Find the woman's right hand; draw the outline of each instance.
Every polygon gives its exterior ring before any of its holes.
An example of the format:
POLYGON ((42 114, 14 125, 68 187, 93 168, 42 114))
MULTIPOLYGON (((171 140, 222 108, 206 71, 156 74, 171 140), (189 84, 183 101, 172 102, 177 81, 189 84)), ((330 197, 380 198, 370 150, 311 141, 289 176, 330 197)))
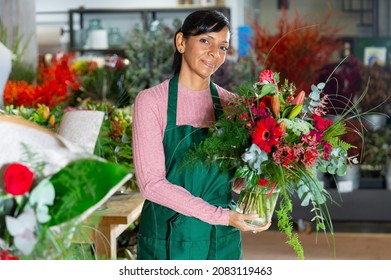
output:
POLYGON ((255 233, 257 232, 261 232, 266 230, 270 228, 271 222, 266 225, 262 227, 256 227, 249 225, 244 221, 247 220, 252 220, 258 218, 258 214, 242 214, 236 211, 232 210, 230 210, 229 215, 229 225, 237 228, 242 231, 251 231, 255 233))

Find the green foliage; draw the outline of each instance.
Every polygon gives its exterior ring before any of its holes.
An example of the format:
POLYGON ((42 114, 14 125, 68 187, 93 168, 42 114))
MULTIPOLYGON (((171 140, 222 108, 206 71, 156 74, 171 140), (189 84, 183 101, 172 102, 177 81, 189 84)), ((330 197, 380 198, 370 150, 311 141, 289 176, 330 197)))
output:
POLYGON ((172 35, 172 31, 163 25, 163 22, 149 27, 146 31, 138 25, 132 30, 126 40, 125 49, 126 54, 130 62, 130 64, 126 71, 125 78, 125 84, 129 97, 129 104, 133 104, 135 96, 141 91, 157 84, 170 77, 172 73, 171 69, 174 50, 172 35))
POLYGON ((379 170, 381 175, 385 175, 387 170, 387 160, 391 155, 391 129, 388 127, 383 127, 375 131, 367 131, 365 134, 365 149, 363 154, 362 167, 372 168, 372 170, 379 170))
POLYGON ((54 204, 50 209, 51 220, 47 224, 51 226, 58 225, 71 220, 77 217, 101 201, 110 191, 116 185, 129 173, 128 169, 119 165, 99 160, 87 159, 81 159, 70 163, 58 172, 50 177, 50 181, 53 185, 55 189, 55 197, 54 204))
POLYGON ((31 40, 32 36, 31 34, 23 44, 23 35, 19 34, 19 29, 17 26, 13 31, 14 37, 13 42, 8 42, 8 30, 0 19, 0 41, 6 46, 11 45, 11 52, 13 53, 12 68, 9 78, 9 80, 14 81, 19 81, 23 80, 29 83, 31 83, 35 80, 36 76, 36 70, 33 64, 29 64, 22 61, 23 56, 31 40))
POLYGON ((304 251, 297 234, 293 234, 293 223, 290 214, 292 211, 292 204, 288 194, 284 189, 281 189, 280 194, 282 198, 280 202, 279 208, 276 212, 278 221, 277 225, 280 231, 286 235, 288 240, 287 242, 293 249, 296 253, 299 259, 304 259, 304 251))
POLYGON ((243 152, 244 148, 248 146, 248 141, 247 132, 245 128, 237 123, 222 119, 209 129, 209 135, 215 137, 209 137, 203 142, 200 145, 196 146, 194 151, 190 151, 189 160, 194 159, 203 161, 208 163, 212 163, 218 161, 220 166, 223 170, 227 170, 238 167, 241 163, 241 160, 237 160, 243 152))
MULTIPOLYGON (((104 158, 110 162, 121 165, 128 168, 129 172, 134 173, 132 143, 132 107, 118 108, 108 103, 102 103, 98 104, 95 104, 95 109, 106 112, 106 117, 104 118, 94 151, 94 154, 100 157, 104 158)), ((125 187, 134 190, 138 190, 138 188, 135 176, 133 176, 130 181, 125 184, 125 187)))

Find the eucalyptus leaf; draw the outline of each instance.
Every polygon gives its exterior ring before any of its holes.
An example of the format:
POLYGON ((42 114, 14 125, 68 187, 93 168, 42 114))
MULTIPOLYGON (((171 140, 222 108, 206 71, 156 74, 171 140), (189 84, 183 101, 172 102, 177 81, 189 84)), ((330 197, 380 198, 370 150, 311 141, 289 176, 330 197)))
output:
POLYGON ((55 192, 54 188, 49 179, 45 178, 46 179, 41 180, 39 184, 32 190, 30 194, 29 201, 32 206, 36 205, 40 206, 45 205, 53 205, 54 200, 55 196, 55 192))
POLYGON ((319 83, 317 86, 318 89, 323 90, 326 84, 322 82, 323 83, 319 83))

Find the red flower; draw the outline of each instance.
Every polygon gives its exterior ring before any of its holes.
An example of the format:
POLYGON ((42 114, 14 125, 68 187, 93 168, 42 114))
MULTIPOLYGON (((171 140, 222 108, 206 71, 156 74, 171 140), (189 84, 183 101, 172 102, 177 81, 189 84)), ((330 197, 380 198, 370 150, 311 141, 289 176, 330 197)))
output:
POLYGON ((301 161, 305 167, 309 168, 310 167, 316 162, 316 158, 317 158, 319 154, 315 147, 308 147, 305 151, 305 152, 301 161))
POLYGON ((24 165, 17 163, 13 163, 8 166, 5 171, 4 176, 5 192, 11 194, 15 196, 20 195, 27 193, 30 189, 34 178, 34 174, 29 168, 24 165))
POLYGON ((9 250, 5 250, 7 251, 0 251, 0 260, 19 260, 19 258, 11 254, 9 250))
POLYGON ((270 184, 269 180, 262 178, 260 178, 258 182, 258 186, 259 185, 263 187, 267 187, 269 184, 270 186, 270 184))
POLYGON ((262 84, 271 83, 276 84, 276 82, 273 76, 274 74, 275 73, 270 70, 265 70, 261 72, 259 76, 259 82, 262 84))
POLYGON ((22 105, 29 106, 33 106, 34 101, 37 97, 33 86, 29 84, 25 81, 8 81, 5 87, 4 92, 4 99, 5 103, 9 105, 13 105, 17 107, 22 105))
POLYGON ((327 160, 329 160, 329 156, 332 150, 332 146, 326 141, 322 141, 321 144, 323 144, 324 150, 324 152, 323 152, 325 160, 329 161, 327 160))
POLYGON ((271 151, 271 147, 279 143, 279 139, 283 133, 279 125, 276 120, 270 117, 261 119, 257 123, 254 132, 252 133, 253 143, 259 146, 260 149, 268 153, 271 151))
POLYGON ((330 126, 332 125, 332 121, 328 119, 323 119, 321 116, 314 114, 312 116, 314 123, 316 129, 320 131, 324 131, 325 130, 330 126))

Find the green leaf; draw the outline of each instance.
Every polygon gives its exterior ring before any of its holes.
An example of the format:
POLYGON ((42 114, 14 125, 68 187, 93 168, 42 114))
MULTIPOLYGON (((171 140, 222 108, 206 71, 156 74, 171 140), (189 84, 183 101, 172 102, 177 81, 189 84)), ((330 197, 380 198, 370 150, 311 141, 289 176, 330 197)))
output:
POLYGON ((258 97, 260 98, 269 94, 275 91, 276 86, 274 84, 271 83, 263 85, 261 91, 261 95, 258 97))
POLYGON ((55 199, 53 207, 50 208, 50 214, 52 218, 48 224, 50 226, 57 225, 71 220, 79 216, 92 207, 97 204, 109 194, 129 174, 129 169, 121 165, 94 159, 81 159, 73 162, 66 166, 57 173, 52 176, 50 180, 55 189, 55 199))

